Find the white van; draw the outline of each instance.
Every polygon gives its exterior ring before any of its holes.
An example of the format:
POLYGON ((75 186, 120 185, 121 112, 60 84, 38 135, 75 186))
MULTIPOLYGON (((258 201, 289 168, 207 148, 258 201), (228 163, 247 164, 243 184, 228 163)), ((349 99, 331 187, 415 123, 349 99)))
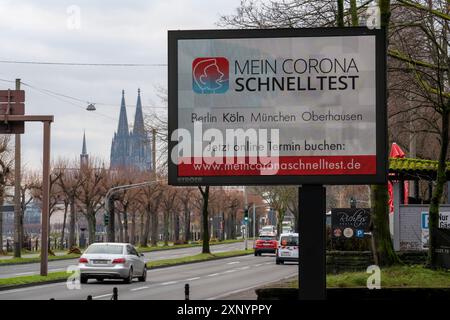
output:
POLYGON ((282 233, 279 239, 278 246, 276 254, 276 264, 282 264, 286 261, 293 261, 298 262, 299 256, 298 248, 299 242, 299 237, 298 233, 282 233))

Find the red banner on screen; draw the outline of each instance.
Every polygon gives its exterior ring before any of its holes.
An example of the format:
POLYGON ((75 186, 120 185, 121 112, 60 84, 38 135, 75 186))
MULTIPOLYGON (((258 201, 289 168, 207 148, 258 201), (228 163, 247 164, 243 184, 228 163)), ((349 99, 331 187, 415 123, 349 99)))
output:
POLYGON ((275 158, 266 158, 261 161, 257 158, 219 158, 182 158, 178 167, 178 176, 239 176, 243 175, 248 176, 271 175, 369 175, 376 174, 376 155, 358 155, 356 156, 282 156, 275 158))

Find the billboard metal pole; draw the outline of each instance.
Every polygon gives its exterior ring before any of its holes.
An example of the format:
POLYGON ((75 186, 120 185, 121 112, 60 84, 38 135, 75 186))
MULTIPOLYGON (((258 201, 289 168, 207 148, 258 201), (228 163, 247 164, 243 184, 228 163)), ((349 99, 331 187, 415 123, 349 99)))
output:
POLYGON ((325 226, 326 222, 325 218, 326 202, 326 189, 321 185, 303 185, 299 189, 299 217, 298 221, 299 243, 299 300, 322 300, 326 299, 326 251, 325 226))

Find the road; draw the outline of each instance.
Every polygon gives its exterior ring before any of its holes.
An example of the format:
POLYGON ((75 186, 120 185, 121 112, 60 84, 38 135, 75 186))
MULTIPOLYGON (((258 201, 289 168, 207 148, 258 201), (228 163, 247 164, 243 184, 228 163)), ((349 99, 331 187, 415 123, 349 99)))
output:
POLYGON ((298 274, 298 264, 276 265, 274 256, 266 256, 256 257, 252 255, 237 257, 152 270, 148 272, 146 283, 135 280, 132 284, 125 284, 121 281, 106 281, 102 283, 92 279, 86 284, 81 285, 80 289, 68 289, 66 283, 58 283, 4 291, 0 291, 0 299, 8 299, 15 300, 28 299, 32 300, 39 299, 45 300, 53 298, 60 300, 86 299, 89 294, 96 300, 110 300, 114 286, 118 288, 119 300, 184 300, 184 284, 189 283, 191 292, 190 299, 206 300, 223 299, 231 294, 250 289, 298 274))
MULTIPOLYGON (((194 255, 201 253, 202 247, 192 247, 190 248, 174 249, 157 251, 144 253, 146 261, 150 261, 177 258, 194 255)), ((30 275, 39 274, 40 263, 31 263, 33 264, 10 265, 0 266, 0 278, 5 278, 30 275)), ((50 261, 48 270, 49 272, 66 271, 68 266, 78 264, 78 259, 72 259, 68 260, 50 261)), ((244 250, 244 241, 235 243, 212 245, 211 250, 213 253, 238 250, 244 250)), ((252 241, 248 241, 248 248, 252 248, 252 241)))

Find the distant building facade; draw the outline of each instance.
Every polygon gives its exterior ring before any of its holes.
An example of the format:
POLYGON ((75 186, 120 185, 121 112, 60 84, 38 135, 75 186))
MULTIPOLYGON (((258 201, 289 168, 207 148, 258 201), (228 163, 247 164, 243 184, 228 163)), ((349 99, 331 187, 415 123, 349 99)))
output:
POLYGON ((133 128, 130 132, 128 123, 124 92, 122 90, 122 97, 120 111, 118 128, 113 137, 111 146, 110 163, 110 167, 113 169, 124 168, 133 168, 142 171, 152 171, 151 146, 151 142, 146 130, 145 129, 142 108, 140 93, 140 89, 138 89, 138 94, 133 128))

